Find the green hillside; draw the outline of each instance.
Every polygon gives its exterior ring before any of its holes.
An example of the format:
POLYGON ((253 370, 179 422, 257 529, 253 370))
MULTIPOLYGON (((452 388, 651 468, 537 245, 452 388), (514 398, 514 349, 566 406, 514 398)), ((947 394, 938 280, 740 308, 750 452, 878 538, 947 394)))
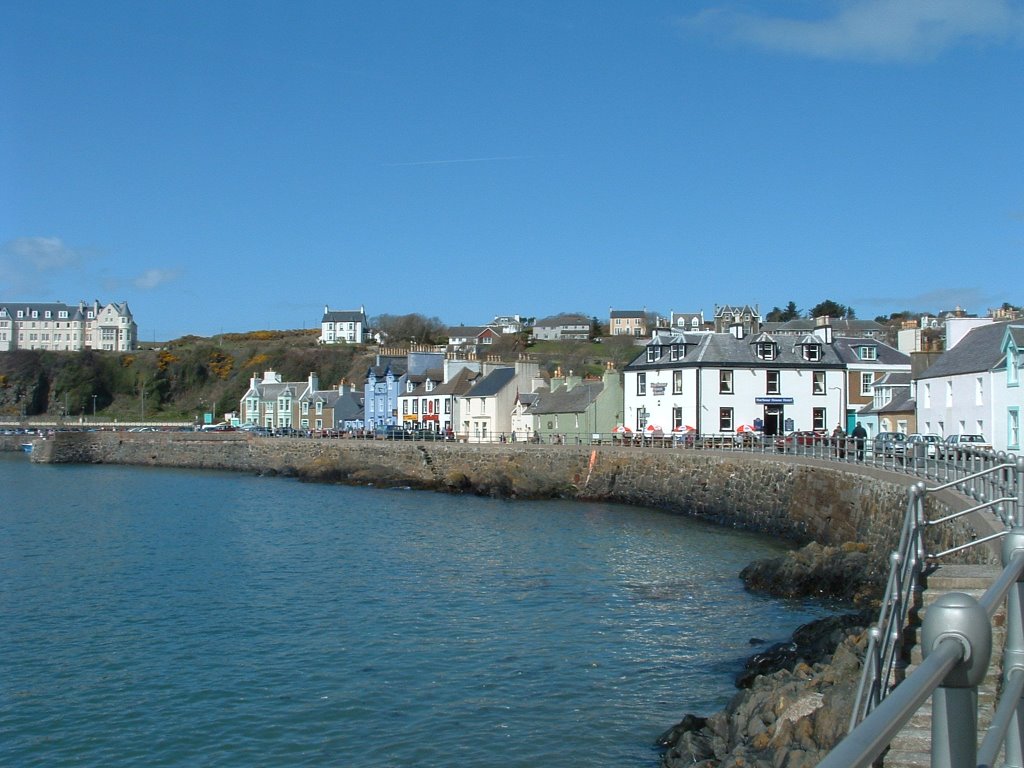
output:
MULTIPOLYGON (((56 352, 25 350, 0 353, 0 420, 73 418, 94 414, 107 420, 193 420, 203 412, 223 413, 236 410, 252 375, 274 369, 287 381, 305 381, 311 372, 317 373, 322 388, 335 386, 343 379, 360 385, 378 350, 376 346, 318 345, 316 331, 258 331, 205 338, 191 336, 158 345, 150 344, 133 353, 84 352, 56 352)), ((621 338, 595 342, 542 342, 526 349, 547 373, 559 369, 583 375, 600 373, 609 360, 619 367, 634 358, 638 351, 630 339, 621 338)), ((494 349, 503 360, 514 360, 519 351, 494 349)))

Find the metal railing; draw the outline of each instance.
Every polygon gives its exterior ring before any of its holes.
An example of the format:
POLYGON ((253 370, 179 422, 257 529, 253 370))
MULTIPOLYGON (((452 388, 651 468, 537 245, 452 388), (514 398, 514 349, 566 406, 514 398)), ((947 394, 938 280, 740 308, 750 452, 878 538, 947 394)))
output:
POLYGON ((878 619, 869 634, 862 675, 852 711, 849 734, 819 765, 825 768, 873 765, 926 699, 933 698, 931 764, 934 768, 973 768, 992 765, 1002 749, 1006 765, 1024 766, 1024 618, 1021 611, 1024 588, 1024 458, 1002 453, 964 451, 959 455, 913 468, 929 476, 948 478, 936 486, 913 483, 897 550, 891 555, 891 567, 878 619), (988 543, 1001 538, 1003 571, 979 600, 955 591, 941 596, 927 611, 922 628, 923 663, 903 681, 894 681, 898 665, 903 662, 905 633, 922 574, 928 566, 965 549, 988 543), (1003 685, 992 722, 979 748, 978 744, 978 688, 991 662, 992 620, 1004 600, 1007 604, 1006 639, 1002 657, 1003 685), (982 510, 991 512, 1002 527, 997 533, 939 552, 928 552, 925 532, 933 528, 982 510), (945 490, 956 490, 978 503, 968 509, 931 521, 925 516, 926 497, 945 490))

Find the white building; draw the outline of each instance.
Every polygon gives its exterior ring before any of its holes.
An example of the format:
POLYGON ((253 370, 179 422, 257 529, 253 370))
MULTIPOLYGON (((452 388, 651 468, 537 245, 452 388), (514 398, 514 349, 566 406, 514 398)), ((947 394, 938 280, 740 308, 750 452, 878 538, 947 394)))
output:
POLYGON ((539 371, 535 362, 519 361, 514 366, 485 364, 483 374, 459 400, 458 415, 461 420, 460 436, 464 436, 467 442, 494 442, 504 435, 512 435, 512 415, 516 406, 517 394, 530 388, 539 371))
POLYGON ((1019 451, 1021 447, 1020 414, 1024 407, 1024 388, 1021 384, 1021 371, 1024 360, 1024 324, 1010 322, 978 324, 974 322, 966 334, 958 333, 947 327, 947 339, 954 339, 954 344, 932 365, 915 379, 918 431, 937 433, 944 436, 963 433, 983 435, 996 450, 1019 451))
POLYGON ((733 333, 702 333, 698 334, 658 333, 649 341, 641 354, 624 371, 624 425, 639 432, 651 425, 667 434, 673 431, 695 431, 704 435, 731 434, 747 426, 771 435, 797 430, 829 430, 842 419, 846 399, 844 366, 832 346, 816 334, 777 339, 764 332, 752 337, 745 335, 743 326, 733 325, 733 333))
POLYGON ((123 352, 135 350, 137 343, 137 327, 126 301, 101 305, 98 300, 90 304, 79 302, 76 306, 57 303, 0 303, 0 352, 18 349, 32 349, 58 351, 77 351, 88 349, 123 352))
POLYGON ((364 342, 367 334, 367 325, 364 307, 360 306, 359 310, 331 310, 325 304, 321 327, 321 334, 318 340, 320 344, 356 344, 364 342))

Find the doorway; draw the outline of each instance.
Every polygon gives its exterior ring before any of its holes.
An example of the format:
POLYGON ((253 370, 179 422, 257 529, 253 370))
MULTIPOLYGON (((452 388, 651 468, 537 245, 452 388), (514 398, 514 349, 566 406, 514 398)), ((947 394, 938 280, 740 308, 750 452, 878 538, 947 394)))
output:
POLYGON ((777 405, 769 405, 764 407, 764 427, 763 432, 765 436, 775 436, 782 433, 782 426, 784 422, 783 412, 784 410, 783 406, 777 405))

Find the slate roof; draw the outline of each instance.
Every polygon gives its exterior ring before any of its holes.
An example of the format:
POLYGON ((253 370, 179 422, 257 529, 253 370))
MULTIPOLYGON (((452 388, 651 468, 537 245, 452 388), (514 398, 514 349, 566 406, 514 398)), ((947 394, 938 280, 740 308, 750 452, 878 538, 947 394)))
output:
POLYGON ((919 379, 937 378, 989 371, 997 366, 1003 358, 1001 344, 1009 322, 1000 322, 976 327, 969 332, 951 349, 944 352, 934 364, 920 374, 919 379))
POLYGON ((548 393, 539 396, 537 402, 530 407, 530 414, 579 413, 585 412, 590 405, 604 389, 604 381, 587 381, 576 385, 572 389, 568 389, 563 385, 548 393))
POLYGON ((833 343, 841 360, 847 364, 907 365, 909 369, 911 362, 911 356, 904 353, 877 339, 862 337, 833 337, 833 343), (866 346, 875 346, 877 356, 876 360, 864 360, 859 357, 857 349, 866 346))
POLYGON ((612 310, 609 317, 613 319, 618 318, 638 318, 642 319, 646 316, 644 311, 638 310, 612 310))
POLYGON ((515 378, 516 372, 514 367, 502 367, 492 371, 479 380, 466 394, 472 397, 482 397, 493 396, 497 394, 515 378))
POLYGON ((358 421, 362 421, 364 417, 364 400, 358 393, 347 389, 344 394, 338 395, 336 390, 337 399, 333 402, 334 420, 336 425, 346 422, 358 421))
POLYGON ((729 333, 677 334, 662 334, 651 338, 643 352, 627 366, 626 370, 640 370, 667 367, 691 367, 696 365, 729 368, 741 367, 750 368, 774 368, 797 367, 816 369, 842 367, 842 362, 832 347, 813 334, 794 342, 791 337, 776 341, 778 346, 776 356, 770 360, 759 358, 756 353, 757 345, 749 338, 739 339, 729 333), (806 343, 818 345, 821 352, 820 359, 812 361, 804 358, 802 346, 806 343), (647 348, 652 346, 662 346, 662 355, 652 362, 647 362, 647 348), (673 345, 679 348, 678 360, 670 360, 670 349, 673 345))
POLYGON ((366 323, 366 318, 364 313, 357 310, 336 310, 324 312, 322 322, 353 322, 366 323))
POLYGON ((448 395, 463 395, 471 388, 473 384, 481 375, 478 371, 474 371, 465 367, 461 367, 449 380, 438 385, 434 389, 430 394, 435 396, 448 395))
MULTIPOLYGON (((873 320, 865 320, 841 318, 830 318, 830 326, 833 330, 834 336, 846 336, 862 337, 867 333, 871 333, 877 336, 884 336, 887 332, 886 326, 873 320)), ((775 332, 791 335, 814 331, 817 326, 817 320, 813 318, 799 318, 786 321, 774 326, 775 332)))

